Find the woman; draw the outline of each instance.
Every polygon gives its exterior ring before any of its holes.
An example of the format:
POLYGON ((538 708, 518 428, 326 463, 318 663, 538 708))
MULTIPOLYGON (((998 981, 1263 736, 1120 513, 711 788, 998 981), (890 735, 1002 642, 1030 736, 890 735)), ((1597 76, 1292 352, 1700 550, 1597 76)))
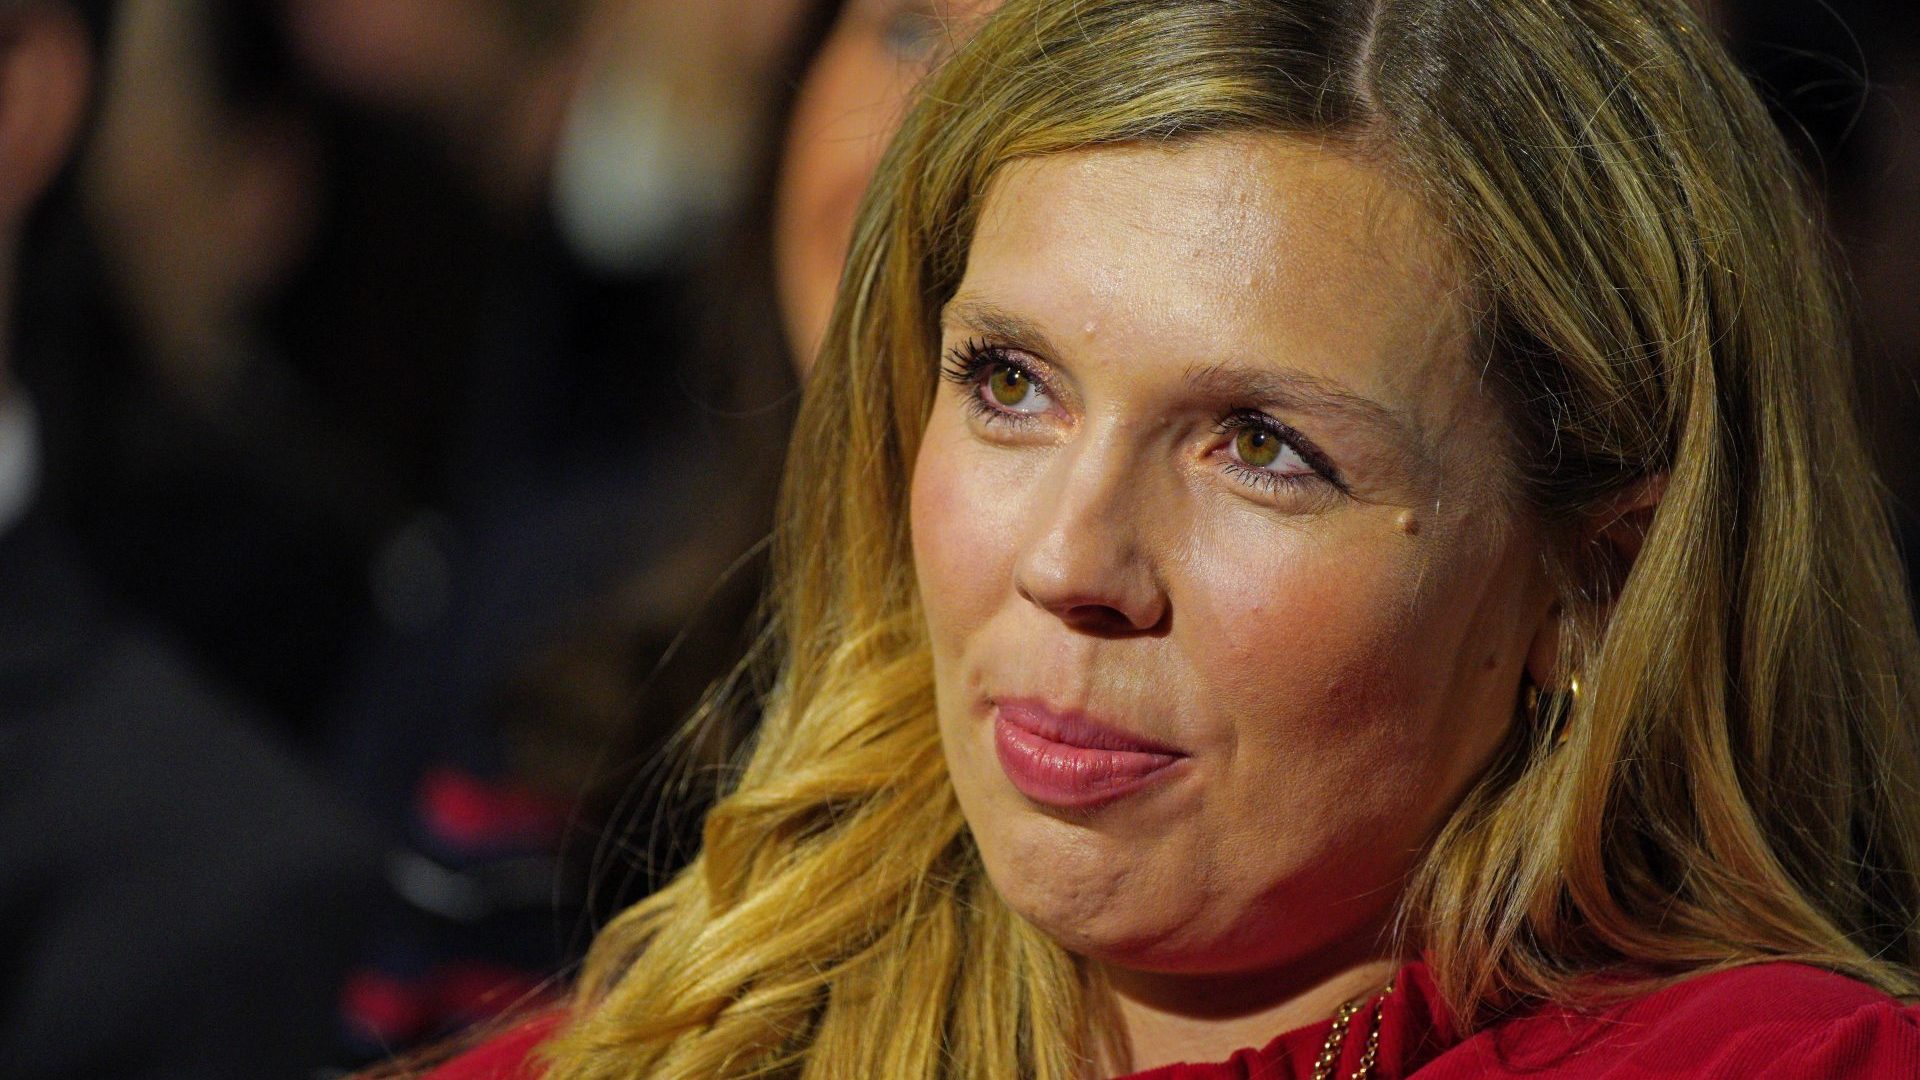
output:
POLYGON ((1678 0, 1400 0, 1013 0, 934 77, 885 158, 860 223, 787 472, 775 601, 782 662, 754 753, 687 873, 602 931, 569 1016, 529 1024, 444 1075, 645 1076, 1358 1076, 1920 1076, 1920 1015, 1905 1005, 1920 957, 1914 630, 1849 402, 1845 335, 1823 245, 1785 151, 1750 90, 1678 0))

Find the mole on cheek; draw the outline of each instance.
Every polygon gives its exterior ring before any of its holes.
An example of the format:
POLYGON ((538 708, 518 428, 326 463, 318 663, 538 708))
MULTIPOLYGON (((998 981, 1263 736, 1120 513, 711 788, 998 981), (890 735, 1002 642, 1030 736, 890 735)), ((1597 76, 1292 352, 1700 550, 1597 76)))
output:
POLYGON ((1410 510, 1403 510, 1396 518, 1396 527, 1403 533, 1410 536, 1417 535, 1419 531, 1419 522, 1414 512, 1410 510))

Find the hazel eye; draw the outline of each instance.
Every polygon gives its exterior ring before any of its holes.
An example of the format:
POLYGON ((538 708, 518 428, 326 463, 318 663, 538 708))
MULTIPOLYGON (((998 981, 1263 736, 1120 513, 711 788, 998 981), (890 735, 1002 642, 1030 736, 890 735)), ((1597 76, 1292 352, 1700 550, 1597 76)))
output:
POLYGON ((1238 433, 1235 440, 1235 451, 1242 463, 1259 468, 1265 468, 1278 458, 1283 444, 1272 432, 1249 428, 1238 433))
POLYGON ((984 383, 987 392, 998 406, 1011 411, 1026 412, 1043 412, 1048 404, 1046 396, 1029 373, 1011 364, 999 363, 989 374, 984 383))
POLYGON ((1330 461, 1304 436, 1276 418, 1254 409, 1237 411, 1223 420, 1217 431, 1231 438, 1221 452, 1226 460, 1221 463, 1224 471, 1238 482, 1266 493, 1276 494, 1327 485, 1340 492, 1348 491, 1330 461))
POLYGON ((1258 469, 1268 469, 1280 462, 1283 467, 1280 471, 1291 473, 1310 472, 1310 468, 1297 452, 1277 433, 1264 427, 1245 426, 1236 433, 1233 444, 1234 455, 1244 465, 1258 469))

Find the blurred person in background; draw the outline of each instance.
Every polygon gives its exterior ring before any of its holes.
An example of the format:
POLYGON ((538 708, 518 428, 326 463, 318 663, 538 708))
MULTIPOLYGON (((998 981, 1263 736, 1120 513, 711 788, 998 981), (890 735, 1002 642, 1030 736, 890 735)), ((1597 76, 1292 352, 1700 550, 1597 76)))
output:
MULTIPOLYGON (((629 761, 648 760, 669 732, 658 720, 729 668, 744 648, 757 579, 751 565, 729 576, 768 528, 794 382, 771 305, 759 199, 785 86, 826 21, 826 6, 799 2, 684 5, 616 0, 555 4, 478 0, 434 4, 291 0, 279 6, 303 64, 355 119, 360 152, 334 181, 341 221, 296 283, 286 313, 299 366, 341 410, 368 418, 401 468, 411 508, 369 559, 372 621, 348 658, 322 724, 340 777, 386 822, 400 846, 392 863, 393 905, 349 989, 346 1009, 368 1052, 425 1038, 511 1005, 572 956, 571 921, 584 897, 576 859, 556 869, 578 794, 617 727, 629 761)), ((597 836, 604 803, 589 802, 576 835, 597 836)))
MULTIPOLYGON (((551 679, 611 620, 644 639, 623 663, 651 664, 766 525, 792 381, 758 271, 738 253, 756 245, 736 209, 762 169, 782 66, 825 19, 797 4, 740 4, 701 12, 651 3, 253 4, 238 0, 129 0, 116 15, 98 124, 83 144, 70 195, 44 216, 29 367, 48 420, 47 497, 111 588, 173 631, 316 760, 386 827, 391 902, 344 1002, 359 1053, 382 1051, 509 1003, 566 959, 570 886, 555 892, 554 857, 580 772, 567 729, 610 680, 551 679), (626 165, 680 161, 640 188, 620 187, 626 165), (624 610, 573 627, 611 593, 624 610)), ((703 685, 737 656, 752 585, 733 584, 735 619, 678 648, 680 682, 703 685)))
POLYGON ((48 218, 77 191, 64 163, 88 113, 89 89, 110 21, 110 5, 6 0, 0 11, 0 310, 19 317, 0 327, 0 632, 0 952, 7 983, 0 1015, 0 1060, 10 1077, 300 1076, 330 1058, 344 953, 361 935, 375 890, 378 847, 373 830, 266 735, 266 725, 101 583, 81 546, 52 510, 35 394, 16 369, 59 362, 57 328, 71 325, 90 297, 59 294, 32 272, 47 262, 48 218), (51 187, 50 205, 36 216, 35 202, 51 187))
POLYGON ((44 339, 22 372, 45 404, 50 499, 116 590, 175 630, 194 652, 262 710, 280 732, 311 753, 323 694, 366 610, 366 553, 403 510, 391 467, 352 421, 322 400, 275 331, 271 312, 312 250, 324 171, 319 105, 292 76, 276 19, 250 0, 129 0, 118 6, 111 49, 103 59, 99 116, 80 148, 72 197, 46 215, 33 285, 52 302, 29 304, 27 332, 44 339))

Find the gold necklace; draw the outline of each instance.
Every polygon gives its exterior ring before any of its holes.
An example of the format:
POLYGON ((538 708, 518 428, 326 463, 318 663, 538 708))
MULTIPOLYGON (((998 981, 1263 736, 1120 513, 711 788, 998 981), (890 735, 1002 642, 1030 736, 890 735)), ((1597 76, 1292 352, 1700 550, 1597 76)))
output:
POLYGON ((1342 1005, 1336 1014, 1332 1027, 1320 1053, 1314 1063, 1313 1080, 1336 1080, 1335 1073, 1340 1051, 1343 1046, 1353 1019, 1362 1009, 1370 1009, 1372 1017, 1360 1061, 1347 1080, 1368 1080, 1377 1060, 1381 1021, 1386 999, 1394 990, 1391 980, 1382 992, 1363 1001, 1351 1001, 1342 1005))

